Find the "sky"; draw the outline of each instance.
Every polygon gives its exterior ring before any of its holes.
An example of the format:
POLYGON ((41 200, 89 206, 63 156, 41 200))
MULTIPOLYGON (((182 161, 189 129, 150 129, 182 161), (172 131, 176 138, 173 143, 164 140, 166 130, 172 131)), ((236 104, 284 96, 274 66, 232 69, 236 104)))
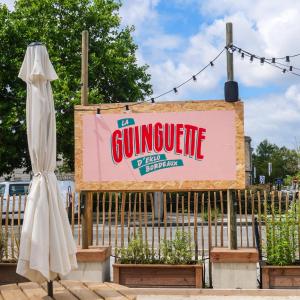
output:
MULTIPOLYGON (((182 83, 200 70, 216 56, 225 47, 225 34, 226 22, 233 22, 233 41, 235 45, 261 57, 283 57, 300 53, 299 33, 300 29, 300 1, 290 0, 238 0, 123 0, 120 15, 122 19, 122 26, 133 25, 135 29, 133 36, 138 47, 137 56, 139 64, 148 64, 154 92, 153 96, 159 95, 182 83)), ((280 146, 292 148, 300 145, 300 76, 293 75, 289 72, 283 73, 279 70, 266 64, 261 65, 259 61, 249 62, 249 58, 242 59, 236 50, 234 54, 234 76, 239 85, 239 95, 245 106, 245 134, 252 138, 252 146, 257 146, 264 138, 280 146)), ((178 89, 178 94, 172 93, 159 99, 158 101, 224 99, 224 84, 226 80, 226 53, 224 52, 212 67, 208 68, 197 77, 197 81, 192 81, 178 89)), ((300 68, 300 57, 291 58, 290 65, 300 68)), ((12 9, 14 0, 0 0, 0 3, 5 3, 12 9)))

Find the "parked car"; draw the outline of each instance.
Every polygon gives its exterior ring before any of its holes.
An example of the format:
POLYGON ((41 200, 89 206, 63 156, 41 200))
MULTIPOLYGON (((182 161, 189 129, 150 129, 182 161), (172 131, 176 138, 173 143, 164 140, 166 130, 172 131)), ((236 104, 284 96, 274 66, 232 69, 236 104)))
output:
POLYGON ((290 201, 291 200, 292 200, 295 194, 295 198, 298 199, 299 195, 299 191, 298 189, 294 189, 291 187, 285 187, 285 188, 281 190, 282 194, 282 197, 286 197, 287 193, 290 201))
POLYGON ((0 199, 3 199, 3 204, 0 203, 2 206, 2 219, 6 219, 7 210, 9 213, 9 218, 12 218, 12 212, 14 207, 14 218, 18 218, 19 210, 19 203, 20 205, 20 212, 21 216, 19 217, 23 218, 24 209, 25 205, 25 198, 29 191, 30 182, 24 181, 19 181, 12 182, 7 181, 3 182, 0 182, 0 199), (9 198, 9 203, 8 201, 9 198))
MULTIPOLYGON (((23 219, 25 204, 25 200, 26 196, 29 192, 30 182, 26 181, 6 181, 4 182, 0 182, 0 200, 3 196, 2 216, 2 220, 6 218, 7 208, 7 199, 9 199, 9 204, 8 208, 9 216, 10 220, 12 217, 13 205, 14 207, 14 219, 18 218, 19 210, 19 199, 21 200, 20 205, 20 218, 23 219), (15 200, 13 204, 13 198, 15 194, 15 200)), ((59 186, 63 202, 69 213, 69 218, 71 215, 73 197, 75 194, 74 210, 75 214, 78 213, 78 193, 75 193, 75 185, 74 181, 58 181, 59 186)))

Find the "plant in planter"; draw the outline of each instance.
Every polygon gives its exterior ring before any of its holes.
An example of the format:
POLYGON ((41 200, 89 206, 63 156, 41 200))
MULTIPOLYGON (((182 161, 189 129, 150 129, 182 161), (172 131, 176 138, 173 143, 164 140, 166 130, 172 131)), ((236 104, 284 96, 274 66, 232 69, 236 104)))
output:
POLYGON ((174 240, 162 240, 159 254, 149 247, 148 243, 143 241, 141 235, 138 235, 131 240, 127 248, 122 248, 117 251, 118 258, 117 263, 113 265, 114 282, 131 287, 202 287, 202 273, 203 269, 202 264, 194 260, 191 250, 191 239, 189 234, 177 229, 174 240))
POLYGON ((300 266, 299 261, 296 260, 296 254, 298 250, 298 239, 300 238, 297 233, 300 209, 299 211, 299 203, 292 202, 289 208, 284 215, 276 214, 272 216, 268 216, 265 220, 266 232, 266 242, 264 246, 266 251, 267 260, 265 265, 262 266, 262 288, 300 288, 300 266))
MULTIPOLYGON (((1 232, 0 241, 0 285, 7 284, 24 282, 28 281, 27 279, 21 276, 16 273, 17 264, 16 259, 4 260, 5 249, 7 249, 7 241, 3 232, 1 232)), ((19 241, 16 237, 15 240, 16 249, 16 253, 18 257, 19 249, 19 241)))

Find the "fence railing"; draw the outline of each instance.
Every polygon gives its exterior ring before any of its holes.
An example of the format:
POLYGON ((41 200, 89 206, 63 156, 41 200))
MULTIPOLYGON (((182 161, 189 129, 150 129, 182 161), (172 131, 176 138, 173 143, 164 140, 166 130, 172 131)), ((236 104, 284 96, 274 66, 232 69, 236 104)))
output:
MULTIPOLYGON (((114 192, 92 193, 93 203, 93 245, 111 245, 114 253, 116 248, 127 247, 132 237, 138 234, 154 249, 159 251, 162 239, 173 239, 177 229, 191 233, 191 250, 196 258, 203 259, 209 257, 209 250, 213 247, 227 247, 227 194, 225 190, 216 192, 208 192, 162 193, 158 196, 151 192, 142 193, 138 192, 127 193, 123 192, 118 193, 114 192)), ((261 244, 264 245, 266 237, 265 218, 284 215, 292 202, 298 201, 298 194, 283 194, 279 192, 240 190, 236 194, 237 232, 238 247, 256 247, 255 236, 255 218, 257 219, 258 229, 261 244)), ((16 259, 18 255, 19 243, 24 212, 28 196, 15 195, 5 199, 0 196, 0 215, 2 215, 2 229, 0 233, 1 247, 0 251, 4 260, 16 259)), ((72 233, 77 244, 81 246, 82 228, 81 215, 83 210, 80 195, 67 194, 64 204, 69 217, 72 233)), ((300 222, 298 228, 298 248, 297 252, 300 260, 300 222)))

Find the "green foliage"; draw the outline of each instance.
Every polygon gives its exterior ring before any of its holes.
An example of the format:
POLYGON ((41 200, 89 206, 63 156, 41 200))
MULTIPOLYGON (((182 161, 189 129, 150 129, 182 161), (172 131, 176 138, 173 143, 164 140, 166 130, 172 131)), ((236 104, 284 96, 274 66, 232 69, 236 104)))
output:
POLYGON ((169 240, 163 240, 161 246, 162 257, 161 259, 162 263, 169 264, 191 264, 193 261, 192 253, 190 249, 191 249, 191 239, 190 234, 178 229, 175 234, 175 239, 171 241, 169 240))
POLYGON ((273 216, 268 216, 265 221, 266 223, 266 243, 265 247, 267 255, 267 263, 273 265, 289 265, 294 263, 296 258, 297 244, 297 228, 299 212, 299 204, 292 203, 285 215, 280 215, 276 214, 273 216))
POLYGON ((269 143, 266 139, 258 145, 254 154, 253 155, 253 164, 257 170, 257 176, 262 175, 266 176, 267 183, 269 180, 273 183, 276 178, 284 178, 288 175, 295 175, 298 171, 298 164, 299 156, 296 150, 292 150, 285 147, 278 147, 277 145, 269 143), (268 162, 272 162, 272 172, 270 178, 268 176, 268 162))
POLYGON ((191 239, 190 234, 178 229, 175 234, 175 238, 171 241, 172 240, 162 240, 161 245, 160 253, 157 253, 150 248, 147 242, 143 242, 141 234, 131 239, 127 248, 122 248, 117 250, 118 262, 122 264, 189 264, 194 264, 196 263, 193 259, 191 248, 191 239))
POLYGON ((58 154, 62 154, 68 169, 74 170, 74 158, 73 105, 80 104, 81 53, 81 32, 86 29, 89 31, 89 103, 99 103, 122 102, 142 100, 153 92, 149 83, 150 77, 147 73, 147 66, 138 66, 135 55, 137 48, 132 39, 133 27, 120 28, 120 19, 118 12, 121 4, 113 0, 42 0, 16 0, 14 11, 9 11, 5 5, 0 5, 0 118, 2 122, 0 129, 0 174, 9 173, 16 167, 23 167, 30 168, 30 163, 27 144, 25 124, 21 125, 20 120, 25 120, 26 86, 17 76, 28 44, 34 41, 41 41, 46 45, 52 62, 59 77, 53 84, 54 97, 57 114, 57 140, 58 154), (11 126, 16 126, 16 133, 12 135, 11 126), (61 110, 68 111, 62 115, 61 110))
POLYGON ((142 236, 141 232, 129 241, 131 242, 129 243, 127 248, 123 248, 117 249, 117 254, 119 263, 126 264, 146 264, 151 262, 153 258, 153 255, 150 250, 147 242, 143 242, 142 236))

